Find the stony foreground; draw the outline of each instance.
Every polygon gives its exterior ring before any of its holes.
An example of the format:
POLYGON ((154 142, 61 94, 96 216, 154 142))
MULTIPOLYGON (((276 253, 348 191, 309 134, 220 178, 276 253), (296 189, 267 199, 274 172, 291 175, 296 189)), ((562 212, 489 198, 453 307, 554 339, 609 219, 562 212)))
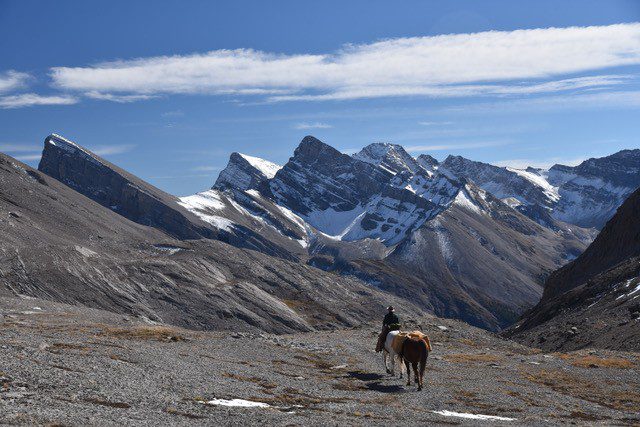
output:
POLYGON ((544 354, 458 322, 429 317, 413 322, 430 335, 434 348, 427 365, 426 386, 422 392, 384 373, 380 355, 373 352, 377 325, 364 328, 277 336, 218 332, 202 333, 145 323, 136 318, 32 299, 0 299, 0 424, 78 425, 291 425, 490 424, 575 424, 630 425, 640 423, 640 359, 637 354, 599 351, 544 354), (215 405, 217 399, 242 399, 269 405, 249 408, 215 405), (469 414, 497 416, 489 419, 467 418, 469 414))

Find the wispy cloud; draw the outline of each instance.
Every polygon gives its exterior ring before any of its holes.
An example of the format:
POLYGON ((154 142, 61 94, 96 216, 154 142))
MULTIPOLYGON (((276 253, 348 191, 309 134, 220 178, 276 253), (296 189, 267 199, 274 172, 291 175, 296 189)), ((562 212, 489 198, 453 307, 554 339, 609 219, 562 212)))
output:
POLYGON ((90 91, 83 94, 87 97, 93 99, 110 101, 120 103, 128 103, 155 98, 158 96, 150 95, 119 95, 108 93, 103 93, 96 91, 90 91))
POLYGON ((0 143, 0 152, 32 152, 41 150, 42 148, 35 145, 29 144, 4 143, 3 143, 0 143))
POLYGON ((406 151, 411 152, 440 151, 444 151, 460 149, 474 149, 492 147, 509 145, 512 141, 479 141, 481 142, 458 143, 426 145, 419 145, 407 146, 405 147, 406 151))
POLYGON ((321 54, 284 55, 246 49, 213 51, 201 54, 153 57, 102 63, 86 67, 55 67, 50 70, 54 86, 65 90, 121 96, 151 96, 161 94, 218 94, 263 95, 271 102, 303 100, 321 101, 394 96, 456 97, 485 95, 492 96, 523 95, 610 87, 623 84, 628 80, 625 76, 606 75, 575 78, 561 78, 572 74, 623 66, 640 64, 640 23, 602 26, 534 29, 391 39, 368 44, 350 45, 336 52, 321 54))
POLYGON ((508 99, 497 101, 468 104, 447 108, 443 111, 468 114, 473 113, 488 113, 492 114, 497 111, 504 112, 571 110, 590 110, 624 108, 635 108, 640 107, 640 91, 632 90, 628 91, 622 90, 594 93, 580 93, 561 95, 552 95, 540 98, 526 99, 508 99))
POLYGON ((104 156, 120 154, 128 152, 135 148, 135 145, 129 144, 125 144, 121 145, 117 145, 99 146, 89 149, 94 153, 99 156, 104 156))
POLYGON ((447 126, 453 124, 453 122, 449 121, 435 122, 437 121, 421 121, 417 124, 424 126, 447 126))
POLYGON ((33 161, 40 160, 41 158, 41 152, 40 154, 36 154, 22 155, 15 156, 15 160, 16 159, 23 162, 33 161))
POLYGON ((191 169, 192 171, 201 172, 212 172, 221 170, 223 168, 216 166, 196 166, 191 169))
POLYGON ((10 109, 42 105, 69 105, 77 103, 79 101, 76 97, 67 95, 62 95, 44 96, 33 93, 26 93, 24 94, 13 95, 0 97, 0 108, 5 109, 10 109))
POLYGON ((302 130, 315 129, 323 129, 332 128, 333 126, 329 124, 320 122, 301 122, 303 123, 298 123, 293 126, 294 129, 302 130))
POLYGON ((176 110, 172 111, 168 111, 161 114, 162 117, 182 117, 184 116, 184 112, 180 110, 176 110))
POLYGON ((0 93, 4 93, 7 92, 24 87, 28 81, 31 77, 29 74, 12 70, 0 73, 0 93))

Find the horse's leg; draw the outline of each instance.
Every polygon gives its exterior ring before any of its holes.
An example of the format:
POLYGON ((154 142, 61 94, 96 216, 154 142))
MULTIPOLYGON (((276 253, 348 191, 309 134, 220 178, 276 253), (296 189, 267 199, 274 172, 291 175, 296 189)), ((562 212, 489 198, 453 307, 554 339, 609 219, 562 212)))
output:
POLYGON ((398 356, 398 362, 400 371, 399 378, 403 379, 403 358, 400 356, 398 356))
POLYGON ((408 386, 411 385, 411 376, 410 363, 406 358, 404 361, 406 367, 407 377, 407 384, 408 386))
POLYGON ((385 369, 388 375, 389 373, 390 375, 390 369, 389 371, 387 360, 388 352, 385 350, 383 350, 383 361, 385 369))
MULTIPOLYGON (((419 384, 418 389, 422 391, 424 374, 426 367, 426 363, 428 356, 428 351, 425 344, 423 353, 421 356, 420 363, 418 379, 419 379, 419 384)), ((416 374, 418 374, 417 371, 416 374)))
POLYGON ((418 369, 418 364, 417 362, 413 362, 412 365, 415 381, 414 381, 418 386, 419 390, 421 385, 419 378, 418 369))

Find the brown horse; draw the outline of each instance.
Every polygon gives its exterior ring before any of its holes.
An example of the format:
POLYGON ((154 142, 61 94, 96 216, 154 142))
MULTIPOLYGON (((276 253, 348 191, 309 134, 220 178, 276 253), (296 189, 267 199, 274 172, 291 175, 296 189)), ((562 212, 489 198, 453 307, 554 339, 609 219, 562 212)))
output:
POLYGON ((410 365, 412 365, 415 376, 415 381, 418 386, 418 390, 422 390, 423 384, 423 378, 430 346, 425 339, 415 337, 411 337, 404 340, 401 356, 405 362, 408 380, 407 385, 411 385, 410 365))

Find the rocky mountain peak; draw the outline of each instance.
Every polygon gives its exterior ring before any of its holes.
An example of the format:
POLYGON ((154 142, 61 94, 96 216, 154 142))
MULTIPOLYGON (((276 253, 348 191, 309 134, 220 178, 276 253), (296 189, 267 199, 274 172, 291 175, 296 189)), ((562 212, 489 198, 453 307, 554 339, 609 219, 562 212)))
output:
POLYGON ((230 157, 227 166, 220 173, 213 187, 215 189, 235 189, 244 191, 257 188, 264 182, 269 179, 273 178, 281 166, 260 158, 234 152, 230 157))
POLYGON ((422 168, 418 162, 400 145, 388 143, 374 143, 365 147, 359 152, 353 155, 355 159, 376 165, 387 170, 392 173, 396 174, 405 171, 413 173, 419 172, 422 168))
POLYGON ((429 155, 425 154, 420 154, 417 158, 416 160, 420 166, 429 171, 434 171, 439 165, 439 164, 438 160, 429 155))
POLYGON ((216 232, 191 213, 182 208, 177 202, 177 198, 149 184, 103 159, 80 145, 55 133, 45 139, 43 153, 38 170, 54 178, 111 210, 137 223, 158 228, 175 237, 183 239, 193 239, 216 236, 216 232))
POLYGON ((294 152, 294 158, 300 159, 300 160, 313 162, 315 160, 319 158, 326 159, 337 158, 341 156, 347 156, 329 145, 310 135, 306 135, 302 140, 294 152))

